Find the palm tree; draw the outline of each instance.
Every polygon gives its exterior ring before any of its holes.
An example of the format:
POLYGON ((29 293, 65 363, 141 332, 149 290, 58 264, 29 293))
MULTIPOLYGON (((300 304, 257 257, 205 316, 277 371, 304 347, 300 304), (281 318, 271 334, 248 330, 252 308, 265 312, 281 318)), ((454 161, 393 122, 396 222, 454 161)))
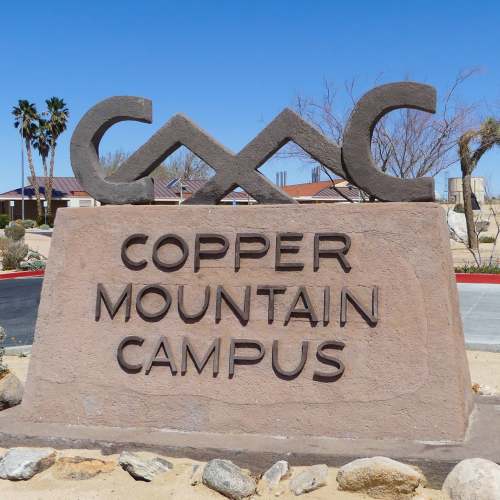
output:
POLYGON ((495 145, 500 145, 500 121, 493 118, 487 118, 478 129, 472 129, 465 132, 460 138, 458 142, 463 184, 464 210, 465 214, 468 238, 468 247, 472 249, 478 249, 478 240, 473 216, 472 201, 471 175, 483 155, 495 145), (473 144, 476 146, 474 151, 470 150, 473 144))
POLYGON ((47 181, 48 174, 47 163, 47 159, 49 155, 50 147, 50 130, 46 120, 42 118, 39 118, 38 121, 36 134, 33 139, 33 146, 38 152, 42 160, 43 172, 45 179, 45 184, 47 181))
POLYGON ((43 214, 39 184, 36 175, 31 147, 32 143, 38 132, 38 123, 40 118, 34 104, 26 100, 18 100, 18 106, 13 106, 12 114, 15 118, 14 123, 14 127, 19 129, 24 141, 26 149, 29 167, 31 175, 31 180, 35 193, 37 212, 37 218, 40 222, 43 218, 43 214))
POLYGON ((52 193, 54 170, 56 146, 59 136, 66 130, 69 117, 69 111, 64 100, 57 97, 52 97, 46 101, 48 116, 47 124, 48 134, 48 140, 50 152, 50 161, 48 177, 45 186, 45 194, 47 202, 47 217, 50 221, 52 218, 52 193))

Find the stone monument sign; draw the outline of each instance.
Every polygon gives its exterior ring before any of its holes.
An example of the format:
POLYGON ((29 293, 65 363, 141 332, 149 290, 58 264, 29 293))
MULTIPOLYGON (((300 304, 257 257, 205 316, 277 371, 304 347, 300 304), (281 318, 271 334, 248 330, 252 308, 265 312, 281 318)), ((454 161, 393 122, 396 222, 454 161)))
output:
POLYGON ((392 178, 375 169, 370 153, 371 132, 378 118, 401 106, 434 112, 435 94, 431 87, 410 82, 381 86, 366 94, 356 106, 345 133, 342 148, 328 140, 291 111, 285 110, 238 154, 233 154, 180 114, 171 119, 114 174, 106 179, 99 164, 98 145, 107 128, 121 120, 151 121, 151 102, 136 97, 115 97, 98 104, 83 117, 73 135, 71 148, 72 166, 83 187, 104 205, 95 209, 59 209, 43 291, 22 413, 26 421, 99 428, 146 429, 165 435, 172 431, 293 437, 308 436, 360 439, 463 440, 473 406, 444 211, 435 203, 432 179, 405 180, 392 178), (395 202, 302 206, 259 173, 257 168, 289 140, 297 143, 321 163, 377 200, 395 202), (153 181, 148 174, 183 144, 214 168, 215 176, 181 206, 151 206, 153 181), (213 206, 238 185, 245 189, 260 204, 246 207, 213 206))

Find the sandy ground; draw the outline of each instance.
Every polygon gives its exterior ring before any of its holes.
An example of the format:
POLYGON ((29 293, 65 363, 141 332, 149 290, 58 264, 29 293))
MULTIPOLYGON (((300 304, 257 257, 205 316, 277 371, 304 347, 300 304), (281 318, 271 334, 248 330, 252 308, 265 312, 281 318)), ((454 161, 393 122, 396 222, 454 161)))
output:
MULTIPOLYGON (((107 499, 130 499, 145 500, 168 499, 191 500, 224 498, 202 485, 191 487, 190 482, 193 466, 199 462, 186 459, 177 459, 165 457, 174 464, 174 469, 157 477, 150 483, 136 481, 118 466, 110 473, 103 473, 89 480, 64 480, 55 478, 50 468, 26 482, 13 482, 0 480, 0 499, 50 500, 107 499)), ((500 353, 467 351, 472 381, 500 393, 500 353)), ((330 468, 328 483, 325 487, 299 497, 309 500, 354 500, 369 499, 366 495, 343 492, 338 491, 336 480, 337 469, 330 468)), ((7 356, 6 361, 10 369, 24 382, 26 378, 30 357, 7 356)), ((118 455, 102 456, 99 450, 65 450, 58 452, 58 456, 78 456, 100 458, 117 462, 118 455)), ((437 490, 423 489, 421 499, 445 500, 446 496, 437 490)), ((284 493, 277 498, 291 500, 297 498, 288 491, 288 480, 282 482, 281 488, 284 493)), ((300 472, 304 467, 293 467, 293 474, 300 472)), ((0 457, 4 450, 0 449, 0 457)), ((261 499, 266 497, 254 497, 261 499)))
POLYGON ((467 351, 472 383, 478 383, 483 387, 488 386, 495 394, 500 394, 500 353, 472 351, 467 351))
POLYGON ((48 258, 50 249, 51 237, 47 235, 43 234, 35 234, 27 232, 24 239, 26 244, 28 245, 30 249, 34 250, 40 253, 44 256, 48 258))
MULTIPOLYGON (((112 473, 103 473, 91 479, 83 480, 63 480, 54 478, 51 468, 24 482, 12 482, 0 479, 0 498, 5 499, 48 500, 86 499, 112 500, 116 499, 153 500, 173 499, 178 500, 194 500, 223 499, 224 497, 202 485, 190 486, 190 480, 194 464, 200 463, 186 459, 175 459, 166 457, 174 466, 173 470, 158 476, 150 483, 135 480, 118 466, 112 473)), ((337 468, 330 468, 327 485, 300 497, 306 500, 355 500, 370 499, 365 495, 338 491, 336 479, 337 468)), ((100 458, 117 462, 118 455, 102 456, 98 450, 65 450, 60 452, 58 456, 78 456, 100 458)), ((423 489, 421 499, 446 500, 446 496, 437 490, 423 489)), ((283 492, 278 498, 290 500, 299 498, 288 491, 289 480, 284 480, 279 487, 283 492)), ((292 474, 298 474, 305 467, 293 467, 292 474)), ((277 498, 277 496, 254 496, 255 499, 277 498)))

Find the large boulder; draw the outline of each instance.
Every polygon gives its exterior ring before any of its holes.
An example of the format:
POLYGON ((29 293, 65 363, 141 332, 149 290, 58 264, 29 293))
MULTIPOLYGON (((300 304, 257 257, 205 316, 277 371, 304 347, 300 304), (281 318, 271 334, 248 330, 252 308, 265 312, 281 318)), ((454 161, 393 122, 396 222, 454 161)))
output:
POLYGON ((207 463, 204 468, 202 478, 203 484, 229 498, 236 500, 240 500, 254 494, 256 490, 256 481, 243 472, 239 467, 229 460, 217 459, 213 459, 207 463))
POLYGON ((16 375, 10 372, 1 375, 0 382, 0 411, 17 405, 21 403, 23 395, 23 385, 16 375))
POLYGON ((394 460, 384 457, 375 457, 355 460, 345 465, 339 469, 337 476, 337 480, 340 490, 365 493, 375 498, 389 498, 396 499, 413 496, 420 486, 426 486, 426 479, 422 472, 416 468, 394 460))
POLYGON ((145 459, 134 453, 122 452, 119 457, 119 463, 123 469, 129 473, 134 479, 146 481, 151 481, 157 475, 168 471, 173 468, 173 464, 165 459, 158 457, 154 457, 150 459, 145 459))
POLYGON ((313 491, 327 484, 328 468, 326 464, 320 464, 309 467, 292 478, 289 486, 291 491, 297 496, 313 491))
POLYGON ((449 496, 451 500, 496 500, 500 499, 500 466, 491 461, 479 458, 473 458, 464 460, 457 464, 447 477, 443 485, 443 491, 449 496))
POLYGON ((29 479, 35 475, 52 466, 56 458, 56 453, 54 449, 50 448, 35 448, 20 447, 9 449, 0 461, 0 478, 16 481, 29 479))

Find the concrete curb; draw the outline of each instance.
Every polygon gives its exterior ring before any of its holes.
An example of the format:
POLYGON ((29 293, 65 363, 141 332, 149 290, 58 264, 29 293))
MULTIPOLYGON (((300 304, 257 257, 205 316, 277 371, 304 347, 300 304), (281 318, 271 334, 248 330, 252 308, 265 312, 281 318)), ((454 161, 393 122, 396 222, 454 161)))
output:
POLYGON ((500 284, 500 274, 476 273, 455 273, 456 281, 458 283, 465 283, 488 284, 500 284))
POLYGON ((38 276, 39 277, 44 276, 44 270, 38 270, 36 271, 15 271, 7 273, 0 273, 0 280, 5 279, 14 279, 19 278, 34 277, 38 276))

